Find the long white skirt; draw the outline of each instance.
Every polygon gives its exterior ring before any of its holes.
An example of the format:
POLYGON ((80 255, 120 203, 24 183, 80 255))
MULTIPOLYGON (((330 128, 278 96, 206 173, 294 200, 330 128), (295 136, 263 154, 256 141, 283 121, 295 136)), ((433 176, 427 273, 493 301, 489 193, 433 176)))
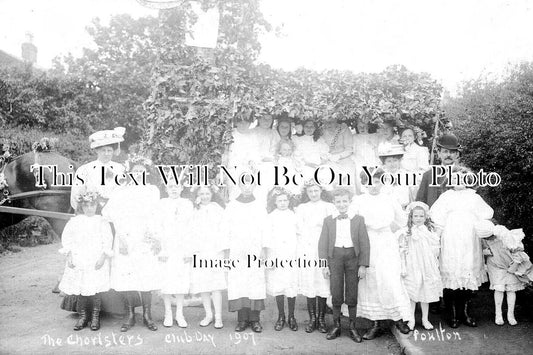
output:
MULTIPOLYGON (((320 297, 327 298, 331 295, 330 290, 330 283, 329 278, 324 278, 322 268, 316 267, 312 267, 308 268, 298 268, 298 293, 308 298, 320 297)), ((300 239, 298 247, 298 254, 301 259, 314 260, 319 260, 318 253, 318 240, 320 236, 321 228, 309 228, 305 231, 305 235, 300 239)))
POLYGON ((112 261, 111 270, 111 288, 117 291, 149 291, 161 289, 161 277, 159 263, 157 257, 149 251, 143 252, 131 252, 127 255, 120 254, 117 247, 112 261))
POLYGON ((368 231, 370 246, 370 263, 365 277, 359 281, 357 315, 372 320, 381 320, 390 319, 395 321, 400 319, 409 320, 411 316, 410 307, 410 300, 401 278, 401 263, 398 243, 396 237, 389 228, 384 228, 377 231, 370 229, 368 231))
POLYGON ((161 294, 188 294, 190 290, 191 270, 191 262, 189 261, 185 262, 183 256, 179 255, 170 255, 166 262, 160 262, 161 276, 161 294))
MULTIPOLYGON (((223 268, 197 267, 191 267, 191 294, 193 294, 223 290, 227 288, 226 276, 223 268)), ((219 252, 217 253, 199 253, 196 258, 203 260, 220 260, 224 259, 224 252, 219 252)))

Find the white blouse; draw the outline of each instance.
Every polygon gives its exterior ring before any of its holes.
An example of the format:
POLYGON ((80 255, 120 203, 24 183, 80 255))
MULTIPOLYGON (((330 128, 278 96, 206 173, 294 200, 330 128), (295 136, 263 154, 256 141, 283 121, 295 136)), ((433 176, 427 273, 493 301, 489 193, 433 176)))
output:
POLYGON ((255 148, 252 153, 255 157, 255 159, 259 164, 265 158, 273 160, 277 146, 277 145, 281 139, 277 131, 272 129, 267 129, 259 127, 255 127, 252 131, 252 135, 254 136, 255 148))
POLYGON ((403 169, 411 172, 422 171, 424 172, 429 169, 429 152, 427 147, 423 147, 413 142, 410 146, 405 146, 405 153, 401 162, 403 169))
POLYGON ((312 136, 305 135, 300 137, 296 136, 292 138, 296 148, 295 156, 301 161, 305 164, 314 164, 318 165, 322 164, 322 159, 327 159, 329 151, 329 147, 323 138, 319 138, 315 142, 312 136))

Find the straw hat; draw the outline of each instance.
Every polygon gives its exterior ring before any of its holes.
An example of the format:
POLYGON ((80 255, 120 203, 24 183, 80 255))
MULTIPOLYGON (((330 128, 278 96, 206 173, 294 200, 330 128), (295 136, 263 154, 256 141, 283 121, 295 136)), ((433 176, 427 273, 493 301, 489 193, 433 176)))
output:
POLYGON ((125 132, 125 127, 117 127, 113 130, 105 130, 99 131, 94 133, 89 136, 90 144, 90 148, 93 149, 99 147, 105 146, 118 143, 125 141, 124 140, 123 136, 125 132))
POLYGON ((378 156, 381 157, 393 156, 402 155, 402 157, 405 153, 404 147, 399 144, 383 143, 378 146, 378 156))

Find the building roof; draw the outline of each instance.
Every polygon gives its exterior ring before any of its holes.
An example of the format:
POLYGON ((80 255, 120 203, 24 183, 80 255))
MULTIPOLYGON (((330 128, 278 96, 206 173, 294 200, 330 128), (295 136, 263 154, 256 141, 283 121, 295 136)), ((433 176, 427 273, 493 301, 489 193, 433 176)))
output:
MULTIPOLYGON (((27 64, 22 58, 9 53, 1 49, 0 50, 0 68, 11 67, 15 67, 24 68, 28 65, 27 64)), ((38 72, 44 72, 47 70, 35 64, 32 65, 32 70, 36 70, 38 72)))
POLYGON ((7 66, 13 66, 13 65, 17 66, 21 65, 25 65, 25 63, 23 59, 13 55, 5 51, 0 49, 0 67, 7 66))

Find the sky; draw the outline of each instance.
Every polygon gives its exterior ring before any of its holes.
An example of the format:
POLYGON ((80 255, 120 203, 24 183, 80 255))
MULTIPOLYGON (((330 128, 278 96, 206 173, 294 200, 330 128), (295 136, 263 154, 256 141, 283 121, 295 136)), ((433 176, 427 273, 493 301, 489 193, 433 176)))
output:
MULTIPOLYGON (((261 37, 262 49, 260 60, 275 67, 290 70, 302 67, 319 70, 330 69, 351 70, 355 72, 378 72, 390 65, 402 64, 412 71, 429 73, 452 92, 460 82, 484 75, 498 76, 511 64, 533 60, 533 1, 525 0, 262 0, 261 9, 267 19, 282 34, 268 33, 261 37)), ((20 45, 25 39, 27 30, 34 34, 34 43, 38 48, 38 66, 49 68, 55 56, 71 52, 75 55, 80 55, 83 47, 90 47, 93 43, 84 28, 97 16, 105 23, 114 15, 124 13, 137 17, 157 14, 157 10, 147 8, 132 0, 0 0, 0 49, 20 57, 20 45)))

